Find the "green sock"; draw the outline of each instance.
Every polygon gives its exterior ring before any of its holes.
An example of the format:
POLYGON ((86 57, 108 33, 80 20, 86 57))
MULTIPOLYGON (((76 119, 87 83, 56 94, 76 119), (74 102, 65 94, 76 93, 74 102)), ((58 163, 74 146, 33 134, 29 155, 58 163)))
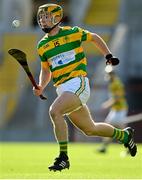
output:
POLYGON ((67 154, 67 148, 68 142, 66 141, 62 141, 64 142, 59 142, 60 149, 60 153, 65 152, 63 153, 67 154))
POLYGON ((117 140, 123 143, 127 143, 128 141, 128 133, 126 131, 119 129, 115 128, 114 131, 112 138, 117 140))

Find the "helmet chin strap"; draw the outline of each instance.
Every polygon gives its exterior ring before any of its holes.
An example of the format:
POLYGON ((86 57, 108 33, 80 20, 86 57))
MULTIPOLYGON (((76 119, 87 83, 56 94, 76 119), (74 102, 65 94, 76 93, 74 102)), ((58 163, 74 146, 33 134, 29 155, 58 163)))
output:
POLYGON ((42 29, 45 33, 49 33, 60 23, 57 23, 57 24, 50 28, 42 28, 42 29))
POLYGON ((42 29, 45 33, 49 33, 57 26, 67 18, 65 17, 63 18, 56 24, 52 27, 50 28, 42 28, 42 29))

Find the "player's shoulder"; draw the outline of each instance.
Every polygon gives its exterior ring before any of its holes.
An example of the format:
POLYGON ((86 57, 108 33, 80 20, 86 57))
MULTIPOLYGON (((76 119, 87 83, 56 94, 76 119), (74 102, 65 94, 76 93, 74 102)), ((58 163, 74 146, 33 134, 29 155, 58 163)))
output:
POLYGON ((78 26, 72 26, 74 27, 68 26, 65 26, 61 27, 63 31, 71 31, 76 32, 82 30, 80 29, 83 29, 78 26))
POLYGON ((75 26, 71 28, 73 29, 71 30, 76 31, 82 31, 84 29, 78 26, 75 26))
POLYGON ((61 29, 64 30, 71 30, 73 28, 70 26, 61 26, 61 29))
POLYGON ((38 41, 37 48, 39 48, 46 43, 47 43, 48 34, 47 36, 47 34, 44 36, 38 41))

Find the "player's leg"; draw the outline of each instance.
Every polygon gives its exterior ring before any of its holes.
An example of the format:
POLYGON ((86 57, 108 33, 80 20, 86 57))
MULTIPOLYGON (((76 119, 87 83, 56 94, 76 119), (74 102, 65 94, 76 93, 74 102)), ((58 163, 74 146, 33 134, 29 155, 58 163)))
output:
POLYGON ((80 107, 81 107, 81 103, 77 96, 72 93, 68 92, 64 92, 62 95, 57 98, 56 99, 51 106, 49 111, 50 115, 51 118, 54 125, 54 129, 57 141, 66 141, 67 139, 67 126, 63 116, 65 114, 75 110, 80 107))
MULTIPOLYGON (((77 78, 72 78, 72 79, 58 86, 56 90, 58 95, 58 97, 53 103, 51 106, 50 111, 50 117, 51 117, 54 129, 55 135, 60 147, 60 153, 59 157, 60 157, 61 154, 64 154, 67 158, 57 158, 57 165, 61 163, 58 160, 63 159, 68 163, 67 160, 68 162, 67 152, 68 134, 68 130, 66 122, 65 122, 63 117, 64 115, 76 110, 82 106, 82 103, 79 97, 80 93, 85 91, 86 95, 85 97, 89 97, 89 91, 86 92, 86 88, 90 87, 89 86, 89 83, 87 78, 85 77, 75 77, 77 78)), ((55 162, 53 166, 49 167, 51 169, 61 170, 65 168, 66 166, 65 167, 61 167, 60 165, 57 167, 54 166, 56 162, 55 162)))
POLYGON ((97 150, 97 152, 102 153, 106 153, 107 151, 107 149, 109 145, 112 141, 112 138, 110 138, 104 137, 103 139, 102 137, 102 142, 100 146, 97 150))
POLYGON ((117 140, 121 142, 129 149, 131 156, 135 156, 137 151, 137 148, 134 142, 133 137, 133 131, 131 128, 127 128, 123 130, 124 129, 118 129, 114 127, 113 126, 106 123, 96 123, 93 121, 89 111, 87 107, 88 106, 82 106, 80 109, 70 114, 69 116, 72 122, 87 135, 90 136, 95 136, 110 137, 117 140))
MULTIPOLYGON (((116 128, 122 129, 126 128, 126 124, 123 122, 125 118, 127 115, 127 109, 122 110, 124 109, 120 110, 110 110, 110 111, 107 117, 106 118, 105 122, 110 124, 116 128)), ((102 153, 103 151, 101 150, 105 150, 106 151, 109 144, 112 142, 110 138, 109 139, 107 138, 103 138, 102 143, 102 145, 99 150, 101 151, 98 151, 102 153)), ((125 152, 125 154, 129 154, 129 151, 127 150, 123 152, 125 152)))
MULTIPOLYGON (((120 126, 116 126, 115 119, 116 121, 117 117, 116 111, 112 111, 112 109, 108 114, 104 122, 105 122, 112 125, 112 126, 123 129, 124 128, 118 127, 120 126)), ((102 140, 101 146, 96 150, 100 153, 106 153, 108 146, 112 141, 112 138, 103 137, 102 140)))
POLYGON ((91 116, 91 115, 87 106, 85 105, 83 105, 80 109, 76 111, 71 113, 69 116, 69 117, 74 125, 80 129, 84 133, 89 136, 97 136, 108 137, 112 137, 112 136, 114 132, 114 127, 106 123, 95 123, 91 116))
POLYGON ((58 157, 53 165, 49 167, 50 170, 54 170, 54 171, 58 170, 61 171, 62 169, 69 168, 69 162, 67 153, 68 137, 68 130, 66 122, 64 119, 64 114, 71 112, 81 107, 81 102, 79 98, 74 94, 70 92, 63 92, 53 103, 50 108, 50 116, 52 120, 55 136, 57 140, 58 144, 59 142, 60 152, 59 157, 58 157))

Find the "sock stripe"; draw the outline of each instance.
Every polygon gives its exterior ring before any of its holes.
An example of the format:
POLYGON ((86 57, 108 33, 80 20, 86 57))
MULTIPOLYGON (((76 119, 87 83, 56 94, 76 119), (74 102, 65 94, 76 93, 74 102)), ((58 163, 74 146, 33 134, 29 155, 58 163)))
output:
POLYGON ((65 148, 63 151, 63 149, 59 152, 67 152, 67 150, 65 148))
POLYGON ((114 139, 116 135, 116 130, 115 128, 112 136, 114 139))
POLYGON ((61 149, 67 149, 66 146, 62 147, 60 145, 61 149))
POLYGON ((117 129, 115 138, 117 138, 119 134, 119 131, 117 129))
POLYGON ((118 134, 118 138, 119 140, 122 135, 124 133, 121 131, 120 130, 118 134))
POLYGON ((66 141, 61 141, 63 142, 59 142, 60 152, 60 153, 63 152, 67 154, 67 148, 68 142, 66 141))
POLYGON ((127 142, 128 138, 128 133, 126 131, 119 129, 115 128, 114 131, 114 132, 112 137, 117 140, 123 143, 127 142))
POLYGON ((67 144, 67 141, 63 141, 58 143, 61 145, 67 144))
POLYGON ((121 133, 121 135, 119 139, 120 139, 121 142, 124 138, 124 133, 125 132, 121 133))
POLYGON ((66 146, 67 142, 66 144, 60 144, 61 148, 62 147, 66 146))

